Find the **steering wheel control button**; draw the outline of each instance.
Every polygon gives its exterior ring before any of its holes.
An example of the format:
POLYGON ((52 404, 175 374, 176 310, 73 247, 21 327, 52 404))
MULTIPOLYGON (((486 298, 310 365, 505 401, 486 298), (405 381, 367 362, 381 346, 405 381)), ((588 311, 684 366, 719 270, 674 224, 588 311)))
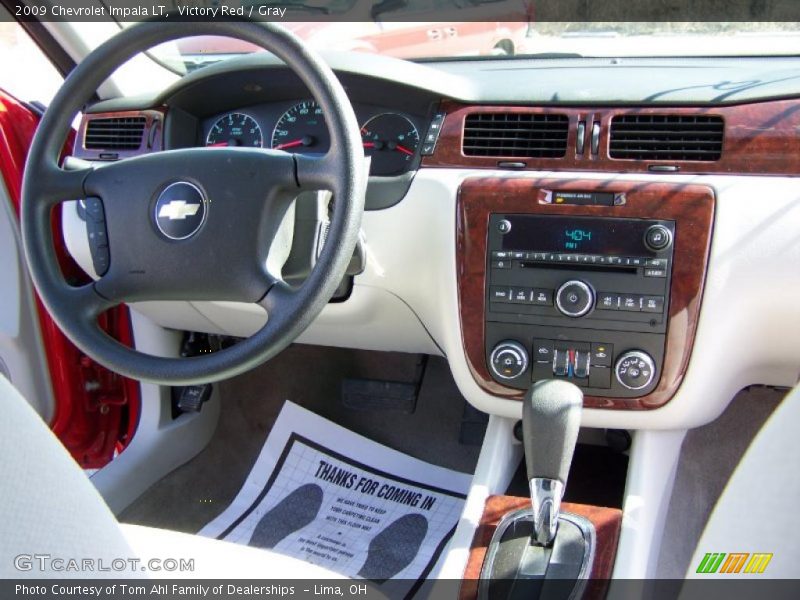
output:
POLYGON ((205 221, 207 214, 206 201, 204 195, 197 186, 187 182, 176 182, 166 187, 161 193, 155 205, 154 216, 155 223, 160 232, 166 237, 173 240, 183 240, 189 238, 198 232, 205 221))
POLYGON ((624 353, 618 360, 615 369, 615 375, 619 383, 624 387, 631 390, 640 390, 645 388, 651 384, 655 376, 655 367, 653 359, 646 353, 640 350, 635 350, 624 353))
POLYGON ((512 225, 511 227, 511 222, 505 219, 502 219, 498 224, 498 229, 502 234, 506 234, 510 232, 512 225))
POLYGON ((527 351, 520 343, 511 340, 507 340, 499 343, 493 350, 490 357, 490 367, 492 371, 498 378, 506 380, 517 378, 527 370, 529 359, 527 351))
POLYGON ((563 284, 556 293, 555 298, 557 308, 563 314, 569 317, 575 318, 584 316, 590 312, 594 304, 594 291, 589 285, 581 281, 575 280, 570 280, 563 284))
POLYGON ((650 249, 654 251, 660 251, 668 248, 672 241, 672 233, 666 226, 657 224, 658 225, 653 225, 646 230, 644 238, 645 245, 650 249))
POLYGON ((105 221, 104 208, 101 199, 94 197, 90 197, 80 201, 84 211, 87 231, 87 235, 92 263, 96 274, 101 277, 107 272, 110 265, 110 255, 108 245, 108 239, 105 221))

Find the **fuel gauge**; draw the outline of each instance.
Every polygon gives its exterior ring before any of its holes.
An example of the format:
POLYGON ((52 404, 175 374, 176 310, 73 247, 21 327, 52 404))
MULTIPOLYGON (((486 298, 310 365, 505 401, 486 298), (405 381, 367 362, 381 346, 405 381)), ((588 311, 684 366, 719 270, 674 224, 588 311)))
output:
POLYGON ((395 113, 384 113, 371 118, 361 128, 362 139, 365 154, 371 157, 371 163, 370 174, 384 176, 397 175, 409 170, 416 155, 419 142, 419 134, 417 129, 411 121, 405 117, 395 113))

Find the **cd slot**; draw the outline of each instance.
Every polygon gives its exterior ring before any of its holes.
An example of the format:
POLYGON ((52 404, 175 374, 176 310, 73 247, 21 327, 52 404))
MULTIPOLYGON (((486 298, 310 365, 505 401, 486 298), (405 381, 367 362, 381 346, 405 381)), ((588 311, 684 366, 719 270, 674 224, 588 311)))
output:
POLYGON ((541 268, 542 269, 556 269, 566 271, 601 271, 607 273, 623 273, 636 275, 638 270, 636 266, 605 265, 586 263, 576 264, 552 263, 548 262, 546 263, 531 261, 519 261, 518 266, 523 269, 541 268))

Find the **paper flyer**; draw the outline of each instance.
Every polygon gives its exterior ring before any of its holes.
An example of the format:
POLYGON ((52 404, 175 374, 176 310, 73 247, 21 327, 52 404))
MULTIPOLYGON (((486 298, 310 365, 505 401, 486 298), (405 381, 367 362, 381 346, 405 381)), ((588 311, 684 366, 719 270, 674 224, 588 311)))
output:
POLYGON ((327 568, 342 575, 370 581, 379 588, 391 589, 391 597, 412 597, 426 577, 435 576, 440 558, 460 518, 471 476, 423 462, 364 438, 287 401, 242 489, 229 507, 200 531, 201 535, 267 549, 327 568))

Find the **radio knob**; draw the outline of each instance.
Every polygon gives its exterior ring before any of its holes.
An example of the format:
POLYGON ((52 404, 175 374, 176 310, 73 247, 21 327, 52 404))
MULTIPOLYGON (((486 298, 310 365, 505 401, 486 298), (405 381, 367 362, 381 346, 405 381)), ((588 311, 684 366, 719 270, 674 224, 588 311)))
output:
POLYGON ((555 298, 557 307, 560 312, 567 316, 575 318, 583 316, 590 312, 594 305, 595 296, 594 291, 588 284, 578 280, 570 280, 565 283, 557 290, 555 298))
POLYGON ((660 251, 666 249, 672 243, 672 234, 670 230, 663 225, 657 224, 648 228, 645 233, 644 240, 646 246, 653 251, 660 251))
POLYGON ((490 355, 490 368, 497 377, 501 379, 513 379, 521 375, 526 371, 529 361, 527 350, 518 342, 511 340, 506 340, 497 344, 490 355))
POLYGON ((653 360, 646 352, 639 350, 634 350, 625 353, 619 357, 615 367, 615 375, 619 383, 624 387, 631 390, 640 390, 650 385, 655 377, 655 365, 653 360))

